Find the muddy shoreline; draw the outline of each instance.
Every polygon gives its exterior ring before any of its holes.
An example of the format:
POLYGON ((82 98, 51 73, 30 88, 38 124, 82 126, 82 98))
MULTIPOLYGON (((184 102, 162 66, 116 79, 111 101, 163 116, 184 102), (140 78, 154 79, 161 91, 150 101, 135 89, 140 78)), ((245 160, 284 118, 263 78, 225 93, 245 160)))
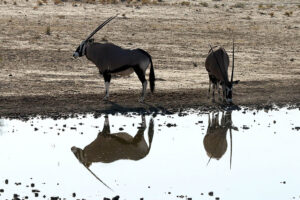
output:
POLYGON ((236 89, 234 97, 234 105, 228 105, 221 102, 217 97, 215 102, 208 98, 206 89, 186 89, 182 91, 175 90, 171 91, 157 91, 153 94, 148 94, 145 103, 138 103, 139 91, 114 92, 111 94, 110 101, 102 101, 103 94, 74 94, 47 96, 48 95, 38 96, 0 97, 0 117, 5 118, 14 118, 25 119, 37 116, 55 118, 61 118, 74 115, 91 113, 97 115, 108 113, 109 114, 125 113, 154 114, 160 113, 164 114, 183 113, 194 109, 198 112, 207 112, 217 110, 236 110, 246 106, 249 109, 264 109, 268 110, 277 107, 300 107, 300 85, 298 85, 288 91, 288 87, 276 88, 266 88, 262 91, 255 89, 246 89, 241 86, 236 89))

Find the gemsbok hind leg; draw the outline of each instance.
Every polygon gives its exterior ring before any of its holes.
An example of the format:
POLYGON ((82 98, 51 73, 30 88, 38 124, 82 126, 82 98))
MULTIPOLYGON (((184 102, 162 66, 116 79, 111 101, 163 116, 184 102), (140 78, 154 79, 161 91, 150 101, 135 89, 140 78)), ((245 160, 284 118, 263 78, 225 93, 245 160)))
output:
POLYGON ((145 71, 141 69, 139 65, 138 66, 134 66, 134 70, 142 84, 142 91, 141 96, 139 100, 139 102, 144 102, 144 100, 146 92, 147 85, 147 81, 145 77, 145 71))
POLYGON ((210 78, 209 80, 209 87, 208 92, 207 96, 208 94, 208 100, 210 98, 211 86, 212 82, 210 78))
MULTIPOLYGON (((220 82, 218 82, 217 81, 216 86, 218 92, 218 96, 219 100, 222 100, 221 94, 221 90, 219 86, 220 86, 220 82)), ((223 94, 223 93, 222 92, 222 94, 223 94)))

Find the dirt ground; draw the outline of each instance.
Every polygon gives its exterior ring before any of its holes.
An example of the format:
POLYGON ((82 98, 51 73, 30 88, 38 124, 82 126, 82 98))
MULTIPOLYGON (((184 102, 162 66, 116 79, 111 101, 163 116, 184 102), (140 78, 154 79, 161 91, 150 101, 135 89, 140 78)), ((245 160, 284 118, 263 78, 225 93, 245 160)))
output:
POLYGON ((22 0, 8 1, 0 0, 0 117, 12 117, 38 115, 52 116, 67 114, 94 112, 143 111, 176 111, 189 108, 212 108, 220 106, 220 102, 214 103, 207 97, 208 77, 204 64, 210 44, 223 46, 227 50, 231 61, 232 49, 232 38, 235 37, 235 70, 234 79, 241 82, 234 87, 233 101, 236 105, 260 107, 273 104, 284 105, 289 104, 300 105, 300 3, 293 0, 272 1, 272 4, 257 0, 251 1, 230 1, 215 0, 171 1, 165 0, 161 2, 145 4, 140 3, 92 4, 77 2, 66 2, 56 5, 51 1, 22 0), (118 17, 94 36, 97 42, 111 42, 126 48, 142 48, 152 55, 157 80, 155 94, 148 93, 145 103, 138 103, 142 85, 135 74, 124 78, 113 77, 110 89, 110 102, 101 101, 104 95, 104 79, 99 76, 97 68, 85 58, 75 59, 71 55, 86 36, 107 18, 120 12, 118 17))

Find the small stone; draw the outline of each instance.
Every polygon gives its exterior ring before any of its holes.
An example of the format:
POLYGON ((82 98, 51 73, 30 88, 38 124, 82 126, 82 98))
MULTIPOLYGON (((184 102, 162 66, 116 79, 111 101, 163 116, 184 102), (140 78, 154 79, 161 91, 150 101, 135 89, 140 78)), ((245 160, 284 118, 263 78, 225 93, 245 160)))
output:
POLYGON ((215 194, 213 192, 209 192, 208 194, 209 196, 213 196, 215 194))
POLYGON ((112 200, 119 200, 120 197, 118 195, 114 197, 113 196, 112 200))
POLYGON ((76 197, 76 193, 74 193, 73 192, 72 197, 76 197))
POLYGON ((5 181, 5 184, 8 184, 9 182, 7 178, 5 181))

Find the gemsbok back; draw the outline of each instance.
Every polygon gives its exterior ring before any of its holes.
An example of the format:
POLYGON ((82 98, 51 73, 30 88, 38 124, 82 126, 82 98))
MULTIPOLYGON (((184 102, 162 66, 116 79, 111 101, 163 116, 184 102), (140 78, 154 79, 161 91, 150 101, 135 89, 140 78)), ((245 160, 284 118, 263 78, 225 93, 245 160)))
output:
POLYGON ((81 57, 85 55, 87 59, 94 63, 97 67, 99 69, 99 73, 104 76, 105 86, 105 93, 104 100, 108 100, 109 96, 109 87, 112 75, 128 75, 135 72, 142 84, 142 92, 141 97, 138 101, 142 102, 144 101, 147 85, 147 81, 145 77, 145 74, 148 67, 150 64, 150 71, 149 75, 150 87, 152 94, 155 87, 155 77, 152 59, 149 53, 141 49, 124 49, 118 46, 111 43, 98 43, 94 42, 94 39, 91 39, 94 34, 102 28, 108 23, 118 15, 111 17, 104 22, 89 35, 78 47, 72 56, 75 58, 81 57))
POLYGON ((223 93, 222 97, 224 102, 225 99, 227 103, 232 103, 232 94, 233 86, 234 84, 238 84, 239 80, 235 81, 233 81, 234 66, 234 41, 233 43, 233 51, 231 80, 229 81, 228 75, 229 57, 227 53, 224 48, 218 46, 212 47, 211 48, 205 62, 205 66, 209 76, 209 84, 208 95, 210 94, 211 86, 212 83, 213 85, 213 89, 212 93, 213 99, 214 101, 214 94, 216 88, 218 91, 219 97, 220 95, 219 85, 221 84, 223 93))

